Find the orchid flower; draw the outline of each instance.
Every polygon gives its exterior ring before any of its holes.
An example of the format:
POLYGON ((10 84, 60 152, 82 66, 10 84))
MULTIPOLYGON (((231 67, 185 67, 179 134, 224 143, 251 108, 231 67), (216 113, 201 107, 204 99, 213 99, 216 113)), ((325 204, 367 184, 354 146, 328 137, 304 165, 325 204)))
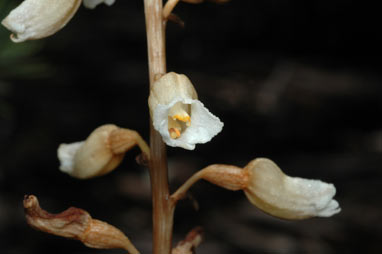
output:
POLYGON ((192 150, 195 148, 195 144, 208 142, 222 130, 223 124, 218 117, 214 116, 198 99, 197 94, 190 80, 184 75, 171 72, 166 74, 155 82, 150 92, 149 101, 149 106, 154 128, 160 133, 165 143, 170 146, 177 147, 181 147, 185 149, 192 150))

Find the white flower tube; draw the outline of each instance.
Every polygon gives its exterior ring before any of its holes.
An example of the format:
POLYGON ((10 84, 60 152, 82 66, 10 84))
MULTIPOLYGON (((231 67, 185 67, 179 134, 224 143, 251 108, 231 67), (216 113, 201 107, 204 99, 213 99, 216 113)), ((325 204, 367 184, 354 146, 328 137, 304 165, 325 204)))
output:
POLYGON ((14 42, 22 42, 27 40, 40 39, 51 35, 55 33, 66 25, 68 21, 72 18, 82 1, 80 0, 24 0, 18 7, 11 11, 9 15, 1 23, 8 29, 13 32, 10 39, 14 42))
POLYGON ((192 150, 195 148, 195 144, 201 143, 205 143, 209 141, 222 130, 223 124, 218 117, 214 116, 197 98, 197 94, 190 80, 184 75, 171 72, 163 76, 153 84, 148 101, 154 128, 160 133, 165 143, 170 146, 177 147, 181 147, 185 149, 192 150))

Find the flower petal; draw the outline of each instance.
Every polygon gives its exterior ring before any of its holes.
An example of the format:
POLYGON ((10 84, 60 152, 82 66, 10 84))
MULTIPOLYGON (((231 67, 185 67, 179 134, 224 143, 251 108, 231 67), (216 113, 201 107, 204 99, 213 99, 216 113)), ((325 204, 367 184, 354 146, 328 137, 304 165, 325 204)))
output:
POLYGON ((73 16, 77 10, 82 0, 24 0, 18 7, 11 11, 9 15, 1 23, 8 29, 15 33, 11 35, 11 40, 14 42, 22 42, 28 40, 44 38, 55 33, 66 25, 67 23, 73 16))
POLYGON ((195 144, 208 142, 222 130, 224 124, 206 108, 204 106, 199 100, 187 99, 182 99, 178 98, 168 105, 157 105, 157 106, 153 113, 153 126, 161 135, 166 144, 173 147, 181 147, 188 150, 192 150, 195 149, 195 144), (178 102, 191 105, 191 124, 182 134, 179 138, 175 139, 171 138, 168 129, 168 113, 171 107, 178 102))
POLYGON ((79 141, 81 142, 77 142, 69 144, 61 144, 58 149, 57 154, 58 157, 60 162, 60 167, 59 167, 61 171, 68 174, 72 174, 72 173, 74 169, 74 158, 76 154, 79 149, 84 143, 84 141, 79 141))

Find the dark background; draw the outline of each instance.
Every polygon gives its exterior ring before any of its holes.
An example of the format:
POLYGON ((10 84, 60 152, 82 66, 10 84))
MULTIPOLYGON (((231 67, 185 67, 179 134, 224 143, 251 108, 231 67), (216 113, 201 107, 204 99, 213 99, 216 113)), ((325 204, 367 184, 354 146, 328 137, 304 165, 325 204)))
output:
MULTIPOLYGON (((330 218, 316 218, 303 221, 282 221, 266 215, 250 205, 242 192, 229 192, 205 182, 198 182, 191 190, 192 198, 179 203, 175 216, 174 242, 179 241, 193 226, 200 225, 205 228, 205 240, 196 253, 242 254, 269 253, 380 253, 382 249, 381 197, 382 133, 381 22, 379 9, 365 1, 323 0, 234 0, 222 6, 209 3, 197 5, 179 4, 174 11, 185 21, 185 28, 169 23, 167 31, 167 50, 168 70, 186 74, 194 84, 203 103, 226 124, 222 132, 206 145, 198 145, 194 151, 168 148, 171 189, 175 189, 197 170, 214 162, 243 166, 256 157, 270 157, 289 175, 323 180, 335 184, 342 212, 330 218)), ((93 10, 81 8, 65 28, 53 36, 39 41, 14 44, 9 41, 7 29, 0 28, 0 253, 125 253, 119 250, 109 251, 88 249, 79 243, 35 231, 26 225, 22 206, 23 194, 37 194, 43 207, 51 212, 59 212, 70 206, 84 208, 95 218, 109 222, 124 231, 142 253, 151 253, 151 205, 147 169, 136 165, 137 148, 128 153, 123 163, 113 173, 100 178, 84 181, 73 179, 59 171, 56 150, 59 144, 83 140, 95 128, 107 122, 137 130, 148 140, 148 77, 143 0, 117 1, 112 7, 100 6, 93 10)), ((0 7, 1 20, 20 1, 2 0, 0 7)))

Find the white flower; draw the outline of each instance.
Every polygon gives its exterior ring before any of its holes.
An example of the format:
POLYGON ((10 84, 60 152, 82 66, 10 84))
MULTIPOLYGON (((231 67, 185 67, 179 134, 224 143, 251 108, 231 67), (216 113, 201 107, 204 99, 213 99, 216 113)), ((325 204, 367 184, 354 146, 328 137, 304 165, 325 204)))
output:
POLYGON ((328 217, 340 212, 341 210, 337 201, 333 199, 336 192, 334 185, 323 182, 319 180, 313 180, 287 176, 281 170, 273 161, 265 158, 261 158, 251 161, 244 169, 248 177, 247 187, 243 189, 250 202, 262 210, 274 216, 286 219, 302 219, 316 216, 321 217, 328 217))
MULTIPOLYGON (((1 23, 8 29, 13 32, 10 39, 14 42, 22 42, 28 40, 40 39, 52 35, 64 27, 70 20, 76 12, 81 4, 82 0, 24 0, 20 5, 10 12, 8 16, 1 23)), ((108 5, 113 4, 114 0, 84 0, 84 5, 89 8, 93 8, 97 5, 103 2, 108 5)))
POLYGON ((222 130, 223 123, 206 108, 197 98, 197 94, 190 80, 184 75, 171 72, 163 76, 153 84, 150 92, 149 101, 149 106, 154 128, 160 133, 165 143, 170 146, 177 147, 181 147, 185 149, 192 150, 195 148, 195 144, 200 143, 205 143, 209 141, 222 130))

